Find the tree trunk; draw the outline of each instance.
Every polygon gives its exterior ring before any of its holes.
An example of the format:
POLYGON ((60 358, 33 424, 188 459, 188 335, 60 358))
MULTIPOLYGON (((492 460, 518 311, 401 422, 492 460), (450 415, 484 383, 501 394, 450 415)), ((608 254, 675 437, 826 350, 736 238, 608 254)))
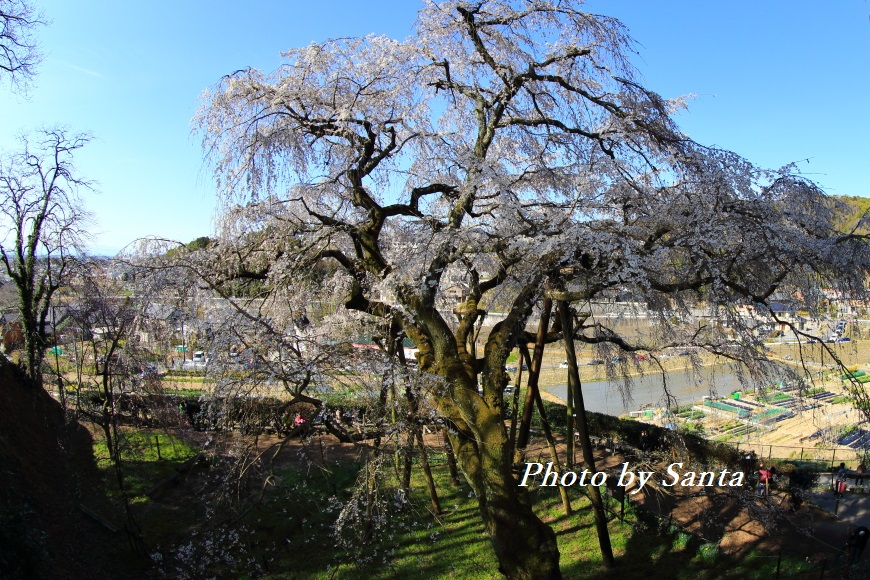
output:
MULTIPOLYGON (((378 416, 382 410, 386 408, 387 401, 390 387, 385 381, 381 386, 376 413, 378 416)), ((379 429, 373 441, 373 445, 375 449, 380 449, 381 444, 382 430, 379 429)), ((365 418, 363 415, 363 421, 365 418)))
POLYGON ((42 388, 42 365, 44 342, 39 332, 38 323, 36 319, 36 309, 32 297, 23 294, 19 299, 19 315, 24 343, 24 365, 26 374, 34 383, 38 387, 42 388))
POLYGON ((569 367, 566 392, 566 429, 567 433, 566 452, 566 464, 569 469, 573 469, 576 455, 575 450, 575 419, 576 415, 575 404, 575 397, 578 387, 576 383, 572 383, 570 376, 570 364, 576 365, 576 355, 572 362, 571 354, 567 355, 569 367))
MULTIPOLYGON (((558 545, 554 531, 534 514, 528 489, 520 486, 513 469, 512 456, 503 414, 504 362, 509 352, 507 327, 502 327, 500 338, 494 339, 491 332, 483 357, 472 362, 464 348, 464 343, 455 340, 449 328, 436 321, 431 321, 429 343, 436 346, 427 352, 422 349, 419 358, 421 370, 439 375, 447 388, 432 399, 438 410, 457 430, 450 438, 460 468, 476 495, 482 519, 489 536, 502 573, 511 578, 523 579, 542 578, 560 578, 558 545), (483 395, 478 393, 478 375, 482 380, 483 395)), ((421 308, 416 314, 424 324, 431 312, 421 308)), ((427 340, 421 338, 420 342, 425 348, 427 340)))
MULTIPOLYGON (((467 480, 476 494, 482 517, 500 565, 499 570, 508 577, 520 579, 547 578, 561 578, 558 547, 554 531, 537 517, 533 510, 527 488, 518 486, 518 481, 512 471, 511 451, 507 445, 507 435, 500 408, 492 408, 478 399, 471 406, 476 414, 474 423, 469 422, 467 426, 457 423, 459 430, 451 439, 459 464, 467 480)), ((461 406, 470 402, 461 399, 471 395, 470 388, 468 393, 456 392, 454 401, 461 406)))
MULTIPOLYGON (((579 435, 585 468, 592 472, 597 472, 586 420, 585 407, 582 395, 573 338, 573 319, 567 302, 561 301, 558 308, 561 322, 569 370, 568 377, 568 392, 577 395, 575 400, 577 415, 577 420, 576 424, 579 435)), ((594 519, 604 566, 610 568, 615 566, 604 507, 598 487, 588 486, 589 495, 593 510, 594 519)))

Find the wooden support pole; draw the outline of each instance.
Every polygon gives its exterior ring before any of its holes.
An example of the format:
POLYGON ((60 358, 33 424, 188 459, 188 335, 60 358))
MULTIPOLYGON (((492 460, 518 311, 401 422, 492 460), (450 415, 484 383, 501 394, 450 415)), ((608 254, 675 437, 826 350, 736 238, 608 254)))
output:
MULTIPOLYGON (((584 468, 594 473, 596 470, 591 441, 589 436, 585 410, 573 338, 573 319, 568 302, 559 302, 558 307, 569 370, 569 380, 568 391, 576 390, 577 429, 583 456, 584 468)), ((599 488, 594 486, 588 486, 589 497, 592 504, 593 512, 603 562, 606 568, 611 568, 615 566, 604 507, 599 488)))
MULTIPOLYGON (((553 304, 551 298, 545 298, 539 323, 534 351, 529 368, 528 388, 524 402, 522 418, 517 436, 515 454, 515 460, 519 461, 528 443, 534 400, 534 393, 537 389, 546 337, 553 304)), ((521 350, 528 347, 520 345, 521 350)))
MULTIPOLYGON (((558 473, 562 472, 561 462, 559 458, 552 433, 540 393, 539 389, 535 389, 534 395, 541 419, 543 429, 548 445, 552 459, 558 473)), ((560 485, 558 486, 565 515, 570 515, 572 511, 570 500, 565 486, 560 485)))
POLYGON ((422 427, 416 429, 416 437, 420 451, 420 457, 421 465, 429 494, 431 505, 433 515, 440 515, 442 511, 437 493, 437 489, 433 478, 423 437, 423 432, 422 427))
POLYGON ((528 357, 528 350, 525 346, 521 344, 519 361, 513 394, 511 398, 511 417, 509 433, 509 449, 516 449, 516 436, 518 419, 519 403, 519 393, 522 382, 522 375, 524 362, 531 369, 531 360, 526 360, 528 357))
POLYGON ((442 427, 441 431, 441 435, 447 460, 448 469, 452 485, 457 486, 461 484, 456 459, 448 434, 448 430, 446 427, 442 427))

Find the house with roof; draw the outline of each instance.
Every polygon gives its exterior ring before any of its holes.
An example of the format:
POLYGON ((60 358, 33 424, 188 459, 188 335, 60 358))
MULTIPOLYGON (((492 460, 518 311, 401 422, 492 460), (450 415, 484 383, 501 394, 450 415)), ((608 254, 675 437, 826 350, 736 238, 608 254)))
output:
POLYGON ((18 348, 22 348, 24 344, 23 328, 19 319, 19 315, 17 311, 5 311, 0 316, 0 334, 2 334, 2 340, 0 344, 4 353, 9 353, 18 348))

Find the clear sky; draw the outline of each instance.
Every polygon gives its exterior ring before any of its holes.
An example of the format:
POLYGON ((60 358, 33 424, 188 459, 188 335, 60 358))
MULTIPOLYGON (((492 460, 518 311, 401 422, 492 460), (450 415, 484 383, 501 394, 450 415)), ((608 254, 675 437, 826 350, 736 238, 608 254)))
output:
MULTIPOLYGON (((52 23, 37 32, 45 57, 28 98, 0 89, 0 147, 11 148, 19 131, 60 124, 93 135, 94 141, 77 155, 78 174, 96 182, 98 193, 88 197, 88 208, 96 215, 92 251, 111 254, 139 236, 153 235, 188 241, 210 233, 216 204, 211 176, 204 170, 199 141, 191 134, 190 125, 201 91, 217 82, 222 75, 250 66, 271 71, 280 63, 280 51, 327 38, 381 33, 402 39, 411 32, 418 4, 413 0, 283 0, 254 0, 243 2, 191 0, 128 2, 113 0, 33 0, 52 23)), ((775 167, 805 159, 799 167, 834 195, 870 195, 865 177, 870 161, 870 3, 864 0, 768 0, 713 2, 697 0, 590 0, 588 10, 617 17, 625 23, 638 43, 635 61, 648 87, 667 97, 696 94, 689 111, 678 116, 683 130, 700 142, 732 149, 761 165, 775 167)))

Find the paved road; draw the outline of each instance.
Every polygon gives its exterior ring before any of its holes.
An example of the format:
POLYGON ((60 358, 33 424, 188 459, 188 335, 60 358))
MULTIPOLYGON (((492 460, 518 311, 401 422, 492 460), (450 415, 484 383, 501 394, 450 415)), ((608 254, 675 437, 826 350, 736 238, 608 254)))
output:
POLYGON ((870 527, 870 494, 858 494, 846 492, 838 502, 835 494, 831 491, 816 491, 810 493, 807 499, 824 510, 837 516, 839 520, 843 521, 855 526, 862 525, 870 527))

